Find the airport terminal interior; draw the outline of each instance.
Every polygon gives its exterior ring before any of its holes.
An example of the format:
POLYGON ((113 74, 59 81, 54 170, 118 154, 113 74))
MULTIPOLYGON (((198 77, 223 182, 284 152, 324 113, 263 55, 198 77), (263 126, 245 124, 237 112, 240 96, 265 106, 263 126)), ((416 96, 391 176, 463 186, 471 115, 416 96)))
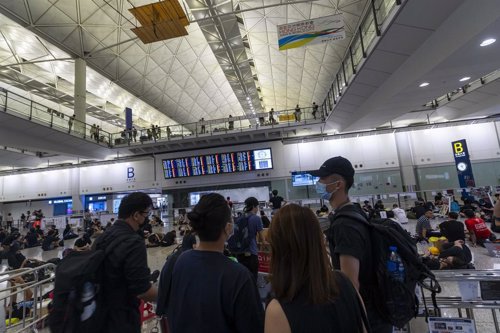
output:
MULTIPOLYGON (((422 305, 418 317, 392 332, 500 332, 500 242, 500 226, 495 226, 494 208, 500 193, 500 6, 499 0, 269 0, 0 0, 0 236, 3 245, 0 282, 0 332, 49 332, 48 318, 56 267, 69 252, 87 238, 93 242, 115 222, 122 199, 132 192, 146 192, 153 202, 148 232, 143 233, 149 269, 161 271, 169 255, 181 244, 190 227, 186 216, 204 195, 215 192, 228 199, 235 222, 244 211, 246 198, 255 197, 263 214, 273 223, 273 197, 282 197, 284 206, 295 204, 312 209, 327 236, 333 210, 331 204, 317 193, 319 178, 313 175, 329 157, 341 156, 349 160, 355 173, 348 197, 376 222, 392 218, 415 239, 417 252, 424 257, 437 256, 446 240, 437 227, 456 212, 461 223, 470 218, 482 219, 492 235, 483 244, 467 229, 465 239, 473 258, 460 269, 433 269, 442 289, 434 309, 430 293, 417 293, 422 305), (18 269, 7 256, 13 249, 28 259, 45 264, 44 268, 18 269), (27 302, 26 287, 34 292, 34 301, 20 318, 12 317, 11 302, 27 302), (427 218, 437 237, 417 236, 423 207, 432 212, 427 218), (422 309, 429 308, 429 315, 449 325, 427 319, 422 309), (27 279, 16 288, 12 275, 27 279), (400 218, 398 207, 407 218, 400 218)), ((268 246, 259 247, 259 274, 256 283, 264 304, 270 290, 268 246)), ((139 308, 142 332, 155 332, 159 324, 154 302, 142 302, 139 308)))

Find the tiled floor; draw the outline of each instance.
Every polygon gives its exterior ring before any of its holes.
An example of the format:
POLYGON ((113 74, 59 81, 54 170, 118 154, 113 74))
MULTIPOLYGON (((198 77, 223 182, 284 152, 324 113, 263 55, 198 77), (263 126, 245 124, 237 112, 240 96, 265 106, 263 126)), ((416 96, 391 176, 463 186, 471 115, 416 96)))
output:
MULTIPOLYGON (((500 258, 493 258, 488 256, 485 248, 479 247, 471 248, 474 258, 474 263, 477 269, 496 269, 500 270, 500 258)), ((64 248, 73 246, 74 240, 64 242, 66 246, 50 251, 42 251, 40 247, 21 250, 26 257, 45 261, 51 258, 62 256, 62 252, 64 248)), ((156 269, 161 270, 167 257, 175 247, 175 246, 163 248, 161 247, 148 249, 148 264, 152 271, 156 269)), ((476 320, 477 332, 482 333, 486 333, 495 332, 491 310, 474 310, 474 316, 476 320)), ((442 295, 449 296, 460 296, 458 285, 450 282, 450 283, 442 283, 443 291, 442 295)), ((421 318, 414 322, 412 328, 412 332, 427 332, 426 325, 421 318)), ((156 320, 152 319, 146 324, 142 332, 150 332, 152 328, 156 325, 156 320)), ((409 231, 414 232, 417 221, 413 220, 403 226, 409 231)), ((443 316, 457 317, 459 313, 455 310, 443 310, 443 316)), ((168 231, 173 227, 168 224, 161 228, 156 228, 155 231, 168 231)), ((5 259, 0 267, 0 271, 4 271, 7 268, 5 259)), ((432 226, 436 226, 443 220, 437 219, 432 221, 432 226)), ((500 314, 497 309, 497 313, 500 318, 500 314)), ((465 310, 463 314, 465 317, 465 310)))

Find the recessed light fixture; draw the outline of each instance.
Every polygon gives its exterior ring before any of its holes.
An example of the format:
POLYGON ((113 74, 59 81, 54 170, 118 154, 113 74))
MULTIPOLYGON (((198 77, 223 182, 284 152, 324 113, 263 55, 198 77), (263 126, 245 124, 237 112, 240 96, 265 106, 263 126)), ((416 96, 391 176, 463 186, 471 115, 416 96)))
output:
POLYGON ((462 82, 470 80, 470 77, 464 77, 459 80, 461 82, 462 82))
POLYGON ((419 87, 425 87, 429 85, 429 83, 428 82, 424 82, 420 84, 419 87))
POLYGON ((482 47, 490 45, 496 42, 496 39, 492 38, 488 38, 490 39, 486 39, 481 42, 480 46, 482 47))

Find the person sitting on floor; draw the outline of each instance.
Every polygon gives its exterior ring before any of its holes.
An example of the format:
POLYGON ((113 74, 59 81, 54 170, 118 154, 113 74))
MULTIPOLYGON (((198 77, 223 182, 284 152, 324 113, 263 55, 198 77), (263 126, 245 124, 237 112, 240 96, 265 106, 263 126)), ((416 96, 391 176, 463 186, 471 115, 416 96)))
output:
POLYGON ((171 245, 175 244, 176 236, 176 230, 171 230, 171 231, 166 233, 162 240, 160 245, 163 247, 171 246, 171 245))
POLYGON ((10 245, 2 244, 6 252, 5 254, 8 262, 9 267, 13 269, 17 269, 26 267, 31 268, 37 267, 46 263, 35 259, 27 259, 20 251, 20 247, 14 243, 10 245))
POLYGON ((35 231, 37 234, 39 238, 39 239, 44 237, 44 233, 43 229, 41 229, 40 225, 36 225, 38 226, 35 226, 35 231))
POLYGON ((471 241, 474 247, 478 244, 484 247, 484 241, 496 241, 496 236, 488 228, 484 220, 480 218, 476 217, 475 212, 471 210, 467 210, 463 213, 466 215, 467 219, 465 220, 465 224, 468 230, 470 235, 471 241))
POLYGON ((439 228, 443 236, 447 238, 448 241, 453 243, 457 240, 461 240, 465 241, 464 224, 457 220, 459 216, 457 212, 448 212, 448 219, 440 224, 439 223, 439 228))
POLYGON ((24 239, 25 239, 25 247, 28 248, 39 246, 41 245, 41 243, 37 233, 36 232, 34 228, 30 228, 24 239))
POLYGON ((151 247, 156 247, 160 246, 160 243, 164 236, 162 233, 152 233, 146 237, 146 247, 150 248, 151 247))
POLYGON ((431 257, 423 257, 423 263, 428 266, 431 270, 456 269, 469 269, 474 267, 471 263, 472 259, 472 255, 470 250, 465 244, 463 240, 458 240, 454 242, 445 243, 442 245, 442 249, 437 258, 431 257))
POLYGON ((71 226, 67 223, 65 228, 63 231, 63 239, 66 240, 77 238, 78 238, 78 235, 74 233, 71 226))
POLYGON ((47 234, 43 241, 42 242, 42 248, 45 252, 46 251, 52 250, 59 246, 63 245, 62 241, 60 241, 59 237, 56 237, 56 235, 55 231, 51 229, 47 234))
POLYGON ((59 237, 59 232, 55 225, 51 225, 49 228, 49 230, 53 230, 54 232, 54 237, 60 238, 59 237))

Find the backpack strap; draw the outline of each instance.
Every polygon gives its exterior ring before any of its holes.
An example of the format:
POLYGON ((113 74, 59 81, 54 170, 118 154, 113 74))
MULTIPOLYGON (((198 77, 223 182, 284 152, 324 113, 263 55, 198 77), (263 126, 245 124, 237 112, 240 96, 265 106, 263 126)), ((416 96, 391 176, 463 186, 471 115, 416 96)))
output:
POLYGON ((337 218, 342 217, 346 217, 351 219, 362 223, 371 227, 371 225, 368 221, 367 218, 358 212, 352 211, 346 211, 344 212, 340 212, 333 215, 332 224, 337 218))

